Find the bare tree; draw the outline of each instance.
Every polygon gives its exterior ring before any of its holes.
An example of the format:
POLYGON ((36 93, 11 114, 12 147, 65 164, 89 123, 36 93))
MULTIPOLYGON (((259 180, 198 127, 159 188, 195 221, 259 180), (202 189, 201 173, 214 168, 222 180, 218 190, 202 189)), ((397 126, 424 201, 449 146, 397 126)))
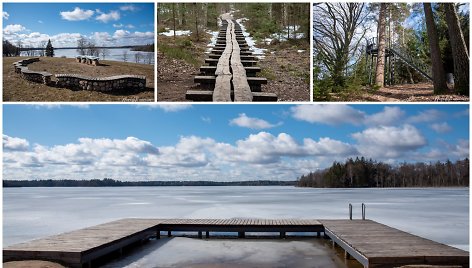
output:
POLYGON ((135 62, 138 63, 139 63, 142 57, 142 54, 139 52, 134 54, 135 62))
POLYGON ((77 52, 81 55, 86 55, 87 40, 83 37, 82 37, 78 40, 77 41, 77 52))
POLYGON ((147 60, 147 64, 152 64, 154 57, 154 53, 149 52, 145 54, 146 60, 147 60))
POLYGON ((427 30, 429 42, 430 52, 430 56, 432 64, 433 85, 434 89, 434 94, 440 94, 447 90, 446 78, 445 77, 444 69, 441 57, 441 53, 439 45, 439 39, 437 33, 436 27, 431 6, 431 3, 423 3, 423 8, 424 8, 427 30))
POLYGON ((123 50, 122 57, 123 62, 127 62, 128 58, 128 51, 127 50, 123 50))
POLYGON ((469 56, 468 51, 463 35, 455 8, 454 3, 444 3, 445 10, 446 16, 446 20, 448 27, 448 31, 450 39, 452 50, 452 54, 454 62, 454 71, 455 77, 454 86, 456 91, 460 94, 469 96, 469 56))
POLYGON ((47 45, 47 41, 41 41, 39 44, 39 56, 45 56, 46 47, 47 45))
POLYGON ((334 86, 339 87, 345 86, 345 72, 356 63, 355 57, 359 58, 359 50, 361 42, 366 33, 365 22, 366 17, 370 14, 365 9, 365 3, 324 3, 313 6, 314 19, 313 24, 313 37, 315 57, 320 60, 321 65, 330 76, 334 86))
POLYGON ((102 56, 102 60, 105 60, 106 57, 109 56, 109 52, 110 53, 108 49, 106 48, 102 48, 100 52, 101 56, 102 56))

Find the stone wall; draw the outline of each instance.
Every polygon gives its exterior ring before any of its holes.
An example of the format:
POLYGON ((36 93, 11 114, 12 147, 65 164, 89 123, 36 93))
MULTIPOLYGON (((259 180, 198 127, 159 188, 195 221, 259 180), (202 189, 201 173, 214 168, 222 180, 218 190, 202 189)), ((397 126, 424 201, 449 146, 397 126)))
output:
POLYGON ((33 71, 28 69, 27 65, 31 63, 39 61, 39 58, 30 58, 22 60, 21 60, 17 62, 13 63, 14 69, 15 67, 15 72, 20 74, 22 78, 29 81, 46 84, 46 85, 50 85, 51 84, 51 80, 52 74, 48 73, 49 72, 33 71))
POLYGON ((55 76, 57 80, 57 86, 71 89, 76 90, 87 90, 96 91, 109 92, 116 89, 120 90, 121 89, 141 90, 145 89, 146 83, 146 77, 137 75, 123 75, 99 78, 88 77, 74 74, 56 74, 55 76))
POLYGON ((26 80, 43 84, 76 90, 86 90, 108 92, 115 90, 133 90, 137 91, 144 90, 146 86, 146 77, 138 75, 122 75, 99 78, 88 77, 75 74, 56 74, 55 76, 58 81, 54 82, 51 81, 52 74, 46 72, 34 71, 28 69, 27 65, 31 63, 39 61, 39 58, 29 58, 13 63, 15 72, 19 74, 26 80))

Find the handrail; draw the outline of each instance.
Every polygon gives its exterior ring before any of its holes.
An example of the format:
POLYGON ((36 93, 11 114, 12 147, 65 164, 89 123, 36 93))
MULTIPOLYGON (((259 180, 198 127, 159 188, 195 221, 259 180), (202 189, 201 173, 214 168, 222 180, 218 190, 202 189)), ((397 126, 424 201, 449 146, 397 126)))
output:
POLYGON ((352 219, 352 205, 353 204, 349 203, 349 217, 351 221, 352 219))

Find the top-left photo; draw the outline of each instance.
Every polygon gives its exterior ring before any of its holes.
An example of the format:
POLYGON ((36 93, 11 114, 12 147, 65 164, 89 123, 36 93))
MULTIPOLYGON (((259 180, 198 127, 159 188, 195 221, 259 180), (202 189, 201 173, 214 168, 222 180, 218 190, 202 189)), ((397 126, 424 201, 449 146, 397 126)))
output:
POLYGON ((3 3, 3 102, 71 102, 75 101, 88 102, 154 102, 155 98, 154 66, 155 62, 155 46, 154 3, 3 3))

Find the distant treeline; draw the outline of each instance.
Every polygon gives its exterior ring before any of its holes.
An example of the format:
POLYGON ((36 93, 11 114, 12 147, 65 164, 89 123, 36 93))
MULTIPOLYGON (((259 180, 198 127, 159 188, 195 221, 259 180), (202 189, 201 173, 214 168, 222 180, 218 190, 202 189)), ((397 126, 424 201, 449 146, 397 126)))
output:
POLYGON ((331 167, 301 176, 297 181, 297 186, 304 187, 335 188, 368 187, 434 187, 469 186, 469 159, 459 160, 454 163, 450 161, 430 163, 404 163, 394 166, 386 163, 373 161, 372 159, 367 160, 363 157, 359 158, 349 159, 343 163, 338 162, 334 162, 331 167))
POLYGON ((130 49, 133 51, 137 51, 150 52, 154 52, 155 48, 154 42, 153 44, 149 44, 141 46, 135 46, 130 49))
POLYGON ((292 186, 296 184, 296 181, 272 181, 268 180, 246 181, 219 182, 217 181, 134 181, 122 181, 106 178, 101 180, 97 179, 87 180, 66 180, 68 179, 54 180, 50 179, 46 180, 3 180, 3 188, 10 187, 109 187, 132 186, 292 186))

